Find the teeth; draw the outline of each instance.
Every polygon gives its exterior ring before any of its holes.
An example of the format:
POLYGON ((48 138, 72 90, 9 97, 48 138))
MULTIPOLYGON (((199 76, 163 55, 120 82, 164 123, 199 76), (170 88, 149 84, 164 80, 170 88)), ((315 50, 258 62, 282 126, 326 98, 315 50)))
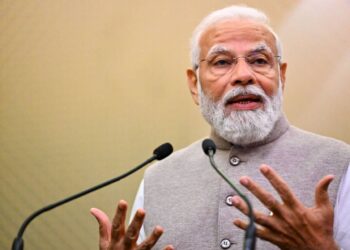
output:
POLYGON ((262 101, 258 98, 234 98, 230 99, 227 103, 228 104, 238 103, 243 104, 248 104, 254 102, 260 102, 262 101))

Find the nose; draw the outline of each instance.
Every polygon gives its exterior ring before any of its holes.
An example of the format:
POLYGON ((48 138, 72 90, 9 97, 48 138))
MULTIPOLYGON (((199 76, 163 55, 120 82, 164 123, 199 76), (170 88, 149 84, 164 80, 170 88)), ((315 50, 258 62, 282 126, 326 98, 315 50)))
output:
POLYGON ((235 85, 237 84, 241 85, 254 84, 255 82, 255 76, 253 71, 250 66, 246 61, 244 57, 239 57, 241 58, 237 58, 237 60, 236 64, 233 68, 231 75, 231 84, 235 85))

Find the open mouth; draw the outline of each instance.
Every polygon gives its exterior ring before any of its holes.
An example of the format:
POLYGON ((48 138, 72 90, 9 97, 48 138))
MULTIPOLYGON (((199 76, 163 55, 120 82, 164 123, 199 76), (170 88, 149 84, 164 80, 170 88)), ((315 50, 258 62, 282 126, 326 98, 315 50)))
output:
POLYGON ((234 97, 230 99, 226 102, 226 105, 228 105, 236 103, 242 103, 242 104, 246 103, 257 102, 262 103, 262 98, 259 96, 252 94, 248 94, 244 95, 239 95, 234 97))
POLYGON ((257 95, 251 94, 244 94, 242 95, 238 95, 234 97, 229 99, 226 103, 226 106, 229 106, 237 110, 251 110, 259 108, 263 105, 263 101, 262 97, 257 95))

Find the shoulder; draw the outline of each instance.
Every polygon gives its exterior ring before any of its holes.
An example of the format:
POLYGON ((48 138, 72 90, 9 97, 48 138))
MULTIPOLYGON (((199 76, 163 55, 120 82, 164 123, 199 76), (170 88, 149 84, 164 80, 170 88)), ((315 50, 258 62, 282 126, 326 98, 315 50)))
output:
POLYGON ((307 131, 301 129, 294 126, 291 126, 288 132, 285 136, 289 141, 302 147, 312 147, 316 150, 319 149, 342 152, 350 155, 350 145, 342 141, 329 137, 317 134, 307 131))
POLYGON ((148 167, 145 173, 145 178, 161 172, 167 171, 168 173, 185 168, 187 166, 193 166, 194 162, 198 163, 199 162, 208 159, 204 158, 207 156, 203 153, 201 142, 202 144, 202 140, 199 140, 186 147, 176 151, 168 157, 148 167))

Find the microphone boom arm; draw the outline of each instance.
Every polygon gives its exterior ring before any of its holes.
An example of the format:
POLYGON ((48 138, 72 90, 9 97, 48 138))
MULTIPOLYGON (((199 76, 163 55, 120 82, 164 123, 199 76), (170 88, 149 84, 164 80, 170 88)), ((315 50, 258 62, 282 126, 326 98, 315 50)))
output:
POLYGON ((244 245, 243 249, 246 250, 254 250, 255 248, 256 234, 256 228, 254 222, 254 218, 253 209, 251 204, 248 198, 242 193, 236 187, 217 167, 214 160, 214 153, 215 153, 213 149, 209 149, 208 151, 208 155, 210 160, 211 165, 214 169, 226 182, 230 187, 232 187, 235 192, 244 200, 248 207, 248 211, 249 223, 248 227, 246 230, 244 245))
POLYGON ((36 218, 38 216, 43 213, 51 210, 66 203, 81 197, 99 189, 111 184, 124 178, 128 176, 142 168, 142 167, 155 160, 157 156, 153 156, 141 164, 121 175, 106 181, 102 183, 78 193, 64 199, 51 204, 44 207, 38 210, 33 213, 24 221, 19 230, 16 238, 13 243, 12 250, 22 250, 23 248, 24 243, 23 242, 22 237, 26 228, 32 220, 36 218))
POLYGON ((69 202, 79 198, 90 193, 120 180, 130 175, 139 170, 143 167, 155 160, 161 160, 165 158, 170 155, 173 151, 173 146, 169 143, 164 143, 156 148, 153 152, 153 156, 134 168, 119 176, 113 178, 95 186, 87 189, 78 193, 56 202, 46 206, 38 210, 33 213, 28 217, 26 219, 22 224, 17 234, 17 236, 14 240, 12 246, 12 250, 24 250, 24 243, 23 238, 24 232, 27 227, 31 221, 41 214, 69 202))

